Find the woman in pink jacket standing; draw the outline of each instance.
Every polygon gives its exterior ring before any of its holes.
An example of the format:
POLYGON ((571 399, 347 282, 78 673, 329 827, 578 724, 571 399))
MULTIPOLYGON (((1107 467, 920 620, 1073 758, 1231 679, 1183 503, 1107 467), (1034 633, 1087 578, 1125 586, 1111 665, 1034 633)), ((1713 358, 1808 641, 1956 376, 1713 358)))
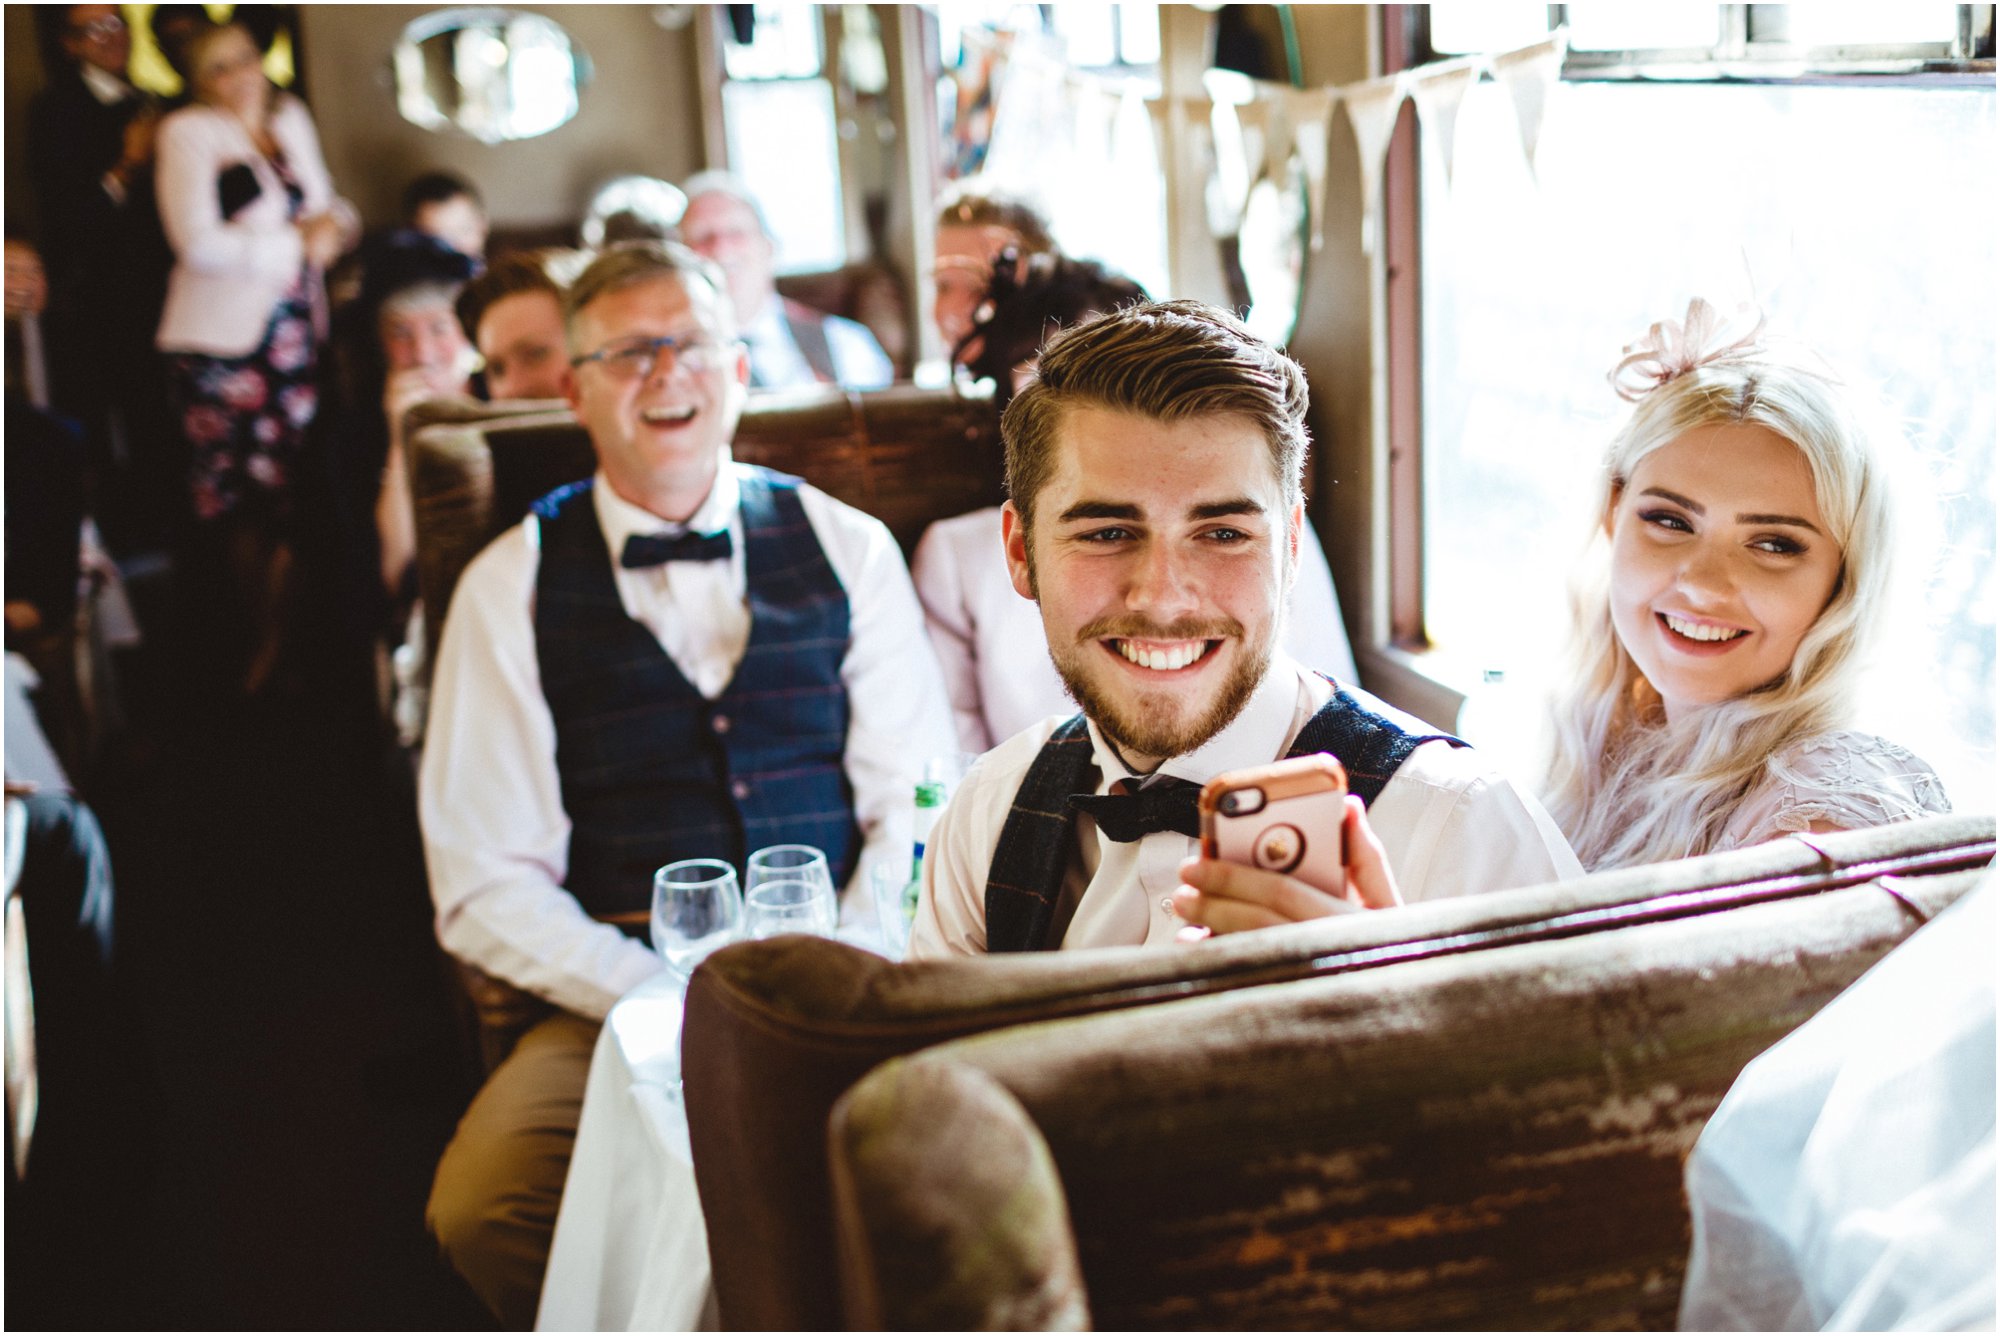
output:
POLYGON ((184 50, 195 101, 162 121, 157 148, 157 191, 164 229, 177 258, 157 340, 170 365, 176 405, 191 450, 193 513, 226 558, 248 641, 242 685, 247 694, 261 690, 277 664, 293 562, 291 538, 292 495, 305 433, 317 410, 316 350, 327 325, 323 274, 354 233, 353 210, 334 196, 310 115, 300 101, 273 88, 262 71, 261 53, 245 28, 232 24, 202 30, 184 50))

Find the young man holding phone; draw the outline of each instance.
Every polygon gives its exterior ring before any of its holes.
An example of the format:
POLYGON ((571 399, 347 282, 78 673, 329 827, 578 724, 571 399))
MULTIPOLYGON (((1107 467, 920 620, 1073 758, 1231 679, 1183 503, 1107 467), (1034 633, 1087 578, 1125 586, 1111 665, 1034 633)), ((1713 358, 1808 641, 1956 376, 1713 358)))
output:
POLYGON ((1044 351, 1037 379, 1014 399, 1003 421, 1009 494, 1001 534, 1016 591, 1038 603, 1052 659, 1082 714, 1037 725, 985 755, 967 778, 932 832, 911 956, 1169 943, 1203 928, 1219 933, 1370 907, 1561 880, 1582 874, 1564 839, 1537 802, 1462 746, 1361 692, 1308 672, 1277 650, 1302 527, 1307 392, 1302 369, 1222 312, 1188 301, 1135 306, 1077 327, 1044 351), (1321 751, 1343 762, 1351 792, 1342 812, 1349 885, 1337 896, 1280 872, 1198 858, 1198 789, 1219 774, 1321 751))

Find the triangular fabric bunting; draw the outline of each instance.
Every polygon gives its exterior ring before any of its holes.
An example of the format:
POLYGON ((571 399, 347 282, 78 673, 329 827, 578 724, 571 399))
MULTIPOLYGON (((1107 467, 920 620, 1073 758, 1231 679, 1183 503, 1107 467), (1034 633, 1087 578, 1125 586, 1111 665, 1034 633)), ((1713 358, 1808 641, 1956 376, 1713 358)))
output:
POLYGON ((1362 191, 1362 248, 1365 253, 1374 253, 1375 228, 1387 150, 1406 91, 1404 75, 1387 76, 1343 87, 1340 92, 1357 145, 1362 191))
POLYGON ((1547 40, 1530 47, 1495 56, 1491 64, 1495 78, 1507 90, 1514 106, 1524 152, 1531 175, 1535 175, 1536 156, 1549 90, 1559 81, 1567 42, 1566 32, 1558 31, 1547 40))
POLYGON ((1311 248, 1318 251, 1323 244, 1328 140, 1332 110, 1338 94, 1330 86, 1314 89, 1287 89, 1284 94, 1292 143, 1305 173, 1309 207, 1311 248))
POLYGON ((1218 238, 1237 236, 1240 232, 1255 168, 1261 164, 1261 127, 1256 132, 1260 138, 1254 152, 1250 147, 1250 131, 1236 104, 1225 99, 1217 99, 1210 105, 1209 130, 1213 147, 1213 185, 1208 197, 1208 212, 1211 234, 1218 238))
POLYGON ((1411 96, 1417 107, 1425 143, 1435 146, 1441 157, 1447 189, 1452 181, 1456 121, 1465 96, 1480 77, 1484 66, 1476 57, 1446 62, 1412 71, 1408 76, 1411 96))

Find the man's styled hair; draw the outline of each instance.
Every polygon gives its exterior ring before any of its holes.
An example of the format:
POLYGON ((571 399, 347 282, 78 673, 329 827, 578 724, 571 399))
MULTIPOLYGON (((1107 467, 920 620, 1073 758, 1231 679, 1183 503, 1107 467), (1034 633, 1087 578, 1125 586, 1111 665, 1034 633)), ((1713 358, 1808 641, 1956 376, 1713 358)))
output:
POLYGON ((562 286, 550 275, 541 252, 507 256, 492 263, 482 274, 468 282, 458 295, 456 313, 468 340, 476 343, 478 326, 486 311, 504 297, 528 292, 546 292, 561 306, 564 295, 562 286))
POLYGON ((1001 227, 1009 230, 1020 239, 1022 252, 1027 255, 1057 252, 1057 248, 1050 234, 1049 226, 1040 213, 1026 202, 967 189, 950 196, 940 203, 937 226, 1001 227))
POLYGON ((406 185, 402 199, 402 218, 406 224, 413 223, 419 210, 430 205, 439 204, 461 197, 466 198, 483 213, 485 207, 480 191, 468 180, 451 172, 433 171, 419 175, 406 185))
POLYGON ((1199 302, 1180 300, 1134 305, 1090 320, 1057 336, 1042 352, 1037 375, 1010 403, 1001 421, 1008 494, 1026 527, 1032 525, 1034 500, 1051 476, 1063 414, 1074 405, 1107 408, 1171 422, 1199 416, 1239 414, 1252 420, 1265 435, 1288 509, 1299 502, 1309 437, 1305 420, 1308 398, 1305 372, 1295 361, 1261 340, 1230 314, 1199 302))
POLYGON ((713 297, 721 326, 717 332, 727 338, 735 335, 735 316, 720 269, 717 265, 677 242, 638 239, 608 247, 570 284, 563 307, 566 333, 572 357, 589 351, 578 346, 578 319, 583 310, 602 296, 653 281, 671 278, 686 286, 693 282, 707 286, 713 297))

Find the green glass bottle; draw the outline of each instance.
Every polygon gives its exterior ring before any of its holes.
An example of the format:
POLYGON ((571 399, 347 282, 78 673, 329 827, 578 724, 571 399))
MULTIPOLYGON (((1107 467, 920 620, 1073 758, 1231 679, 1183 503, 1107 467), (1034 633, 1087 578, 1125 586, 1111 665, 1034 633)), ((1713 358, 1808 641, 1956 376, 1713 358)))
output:
POLYGON ((945 800, 946 787, 942 782, 928 781, 917 784, 915 791, 915 810, 913 826, 913 857, 910 878, 904 889, 903 906, 906 921, 913 922, 916 914, 921 887, 922 867, 927 841, 945 800))

